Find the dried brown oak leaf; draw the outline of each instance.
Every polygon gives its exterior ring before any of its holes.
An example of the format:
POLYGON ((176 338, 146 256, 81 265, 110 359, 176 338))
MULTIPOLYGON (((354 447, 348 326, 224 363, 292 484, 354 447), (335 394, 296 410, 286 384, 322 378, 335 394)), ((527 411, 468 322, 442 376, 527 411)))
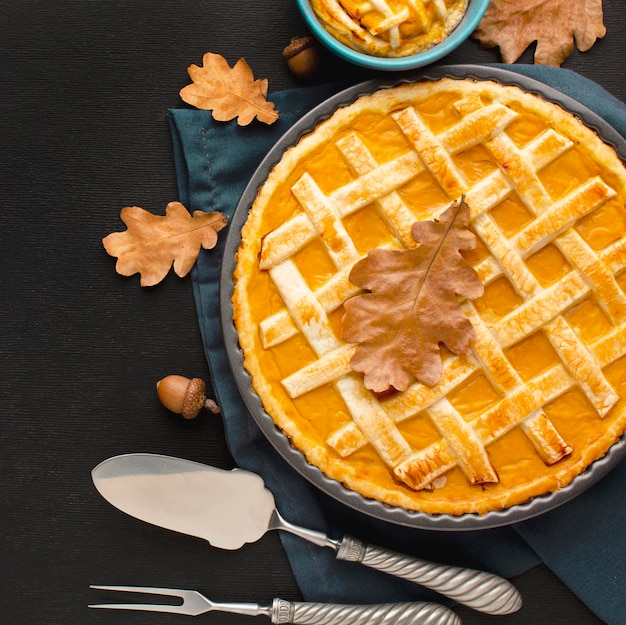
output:
POLYGON ((155 215, 137 206, 123 208, 120 213, 120 217, 127 227, 126 231, 109 234, 103 240, 103 244, 108 254, 117 258, 116 271, 122 275, 129 276, 141 273, 140 286, 152 286, 160 282, 167 274, 173 265, 175 273, 180 277, 187 275, 195 263, 201 247, 208 249, 215 247, 218 239, 217 233, 226 225, 227 219, 222 213, 194 211, 193 216, 180 202, 171 202, 166 207, 165 216, 155 215))
POLYGON ((465 262, 459 251, 475 247, 475 236, 467 227, 469 220, 469 209, 462 198, 446 209, 438 220, 413 223, 412 236, 419 244, 415 249, 399 250, 374 249, 354 265, 349 280, 367 291, 346 301, 342 330, 344 341, 359 344, 350 363, 353 370, 363 373, 365 386, 378 394, 390 389, 405 390, 414 378, 430 386, 438 381, 442 372, 440 342, 456 353, 468 353, 476 332, 461 307, 459 297, 475 298, 483 294, 483 285, 473 268, 465 262))
POLYGON ((531 43, 537 42, 534 58, 534 63, 559 67, 572 52, 575 45, 582 52, 589 50, 594 44, 597 38, 602 38, 607 31, 603 23, 602 0, 492 0, 473 35, 485 47, 499 47, 502 59, 506 63, 514 63, 531 43))
POLYGON ((226 60, 219 54, 207 53, 203 57, 203 66, 191 65, 187 70, 193 82, 182 89, 179 94, 185 102, 200 109, 212 111, 213 118, 219 121, 227 121, 237 118, 238 125, 245 126, 249 124, 256 118, 267 124, 272 124, 280 117, 272 102, 267 101, 268 87, 267 79, 254 79, 253 72, 243 57, 231 68, 226 60))

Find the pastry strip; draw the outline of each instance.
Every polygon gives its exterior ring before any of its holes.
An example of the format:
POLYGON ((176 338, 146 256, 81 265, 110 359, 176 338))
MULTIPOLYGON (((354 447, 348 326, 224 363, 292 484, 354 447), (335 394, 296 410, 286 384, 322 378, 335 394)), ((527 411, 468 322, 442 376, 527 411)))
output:
MULTIPOLYGON (((490 461, 484 446, 474 429, 452 405, 447 399, 443 398, 428 409, 427 414, 441 434, 450 451, 455 457, 457 462, 470 483, 475 484, 493 483, 498 481, 498 476, 490 461)), ((403 480, 404 474, 400 471, 399 475, 403 480)))
POLYGON ((529 415, 521 424, 522 429, 533 445, 545 464, 550 465, 554 464, 572 453, 572 449, 561 436, 543 411, 539 410, 529 415))

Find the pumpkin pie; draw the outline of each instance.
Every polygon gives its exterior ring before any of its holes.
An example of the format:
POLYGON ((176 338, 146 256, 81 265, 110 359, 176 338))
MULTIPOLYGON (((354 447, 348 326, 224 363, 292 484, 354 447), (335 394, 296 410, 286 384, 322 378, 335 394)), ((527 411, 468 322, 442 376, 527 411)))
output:
POLYGON ((362 496, 411 511, 457 515, 503 509, 564 487, 606 452, 624 434, 626 420, 626 170, 614 149, 565 109, 517 87, 486 80, 444 78, 382 88, 340 108, 285 152, 261 186, 244 225, 235 268, 234 319, 247 371, 267 413, 313 466, 362 496), (361 292, 349 279, 351 268, 374 248, 406 249, 415 244, 410 232, 414 222, 434 219, 462 196, 468 204, 476 248, 463 254, 482 282, 485 292, 475 300, 458 299, 476 334, 468 354, 455 354, 442 347, 443 373, 432 386, 413 379, 406 390, 374 394, 350 364, 357 346, 342 339, 344 303, 361 292))

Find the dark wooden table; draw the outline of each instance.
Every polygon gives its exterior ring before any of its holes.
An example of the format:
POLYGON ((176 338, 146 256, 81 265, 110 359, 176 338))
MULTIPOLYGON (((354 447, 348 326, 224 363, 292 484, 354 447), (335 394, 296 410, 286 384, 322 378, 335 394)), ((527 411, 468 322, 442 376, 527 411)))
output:
MULTIPOLYGON (((232 63, 245 56, 257 77, 268 77, 270 92, 297 86, 280 54, 291 37, 308 32, 291 0, 157 0, 57 0, 50 2, 23 0, 0 5, 0 234, 2 261, 0 324, 2 353, 0 491, 2 498, 2 529, 0 615, 10 625, 83 625, 87 623, 187 623, 187 617, 87 610, 94 597, 89 583, 137 584, 201 589, 216 600, 268 602, 274 596, 297 600, 299 594, 276 533, 235 552, 221 552, 195 539, 161 530, 125 517, 103 501, 92 487, 89 470, 106 457, 132 451, 156 451, 232 468, 220 419, 209 415, 187 422, 167 412, 156 399, 155 382, 170 373, 209 378, 198 330, 190 280, 169 276, 157 288, 141 289, 137 278, 121 278, 101 245, 102 236, 123 228, 118 215, 122 207, 135 204, 160 215, 169 201, 178 199, 166 109, 183 106, 177 92, 188 83, 187 67, 208 51, 220 53, 232 63)), ((459 608, 465 624, 592 624, 600 622, 545 567, 539 566, 515 580, 526 601, 521 613, 496 619, 459 608)), ((575 52, 564 65, 599 83, 626 102, 624 66, 626 27, 621 0, 604 0, 607 36, 586 54, 575 52)), ((375 76, 326 56, 318 82, 340 79, 355 82, 375 76)), ((499 62, 498 51, 485 52, 469 41, 445 63, 499 62)), ((206 623, 250 623, 251 618, 208 615, 206 623)), ((532 50, 521 61, 532 62, 532 50)))

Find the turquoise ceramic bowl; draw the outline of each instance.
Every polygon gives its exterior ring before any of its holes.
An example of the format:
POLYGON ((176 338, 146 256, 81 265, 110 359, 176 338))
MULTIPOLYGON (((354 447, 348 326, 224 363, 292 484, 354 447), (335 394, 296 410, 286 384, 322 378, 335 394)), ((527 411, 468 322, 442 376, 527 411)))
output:
POLYGON ((341 58, 356 65, 370 69, 385 71, 401 71, 414 69, 428 65, 442 58, 451 52, 464 42, 476 28, 483 16, 491 0, 470 0, 465 14, 458 26, 449 36, 440 43, 425 51, 411 56, 394 58, 378 57, 361 53, 341 43, 330 34, 320 22, 311 7, 309 0, 296 0, 297 4, 304 19, 313 35, 326 47, 341 58))

